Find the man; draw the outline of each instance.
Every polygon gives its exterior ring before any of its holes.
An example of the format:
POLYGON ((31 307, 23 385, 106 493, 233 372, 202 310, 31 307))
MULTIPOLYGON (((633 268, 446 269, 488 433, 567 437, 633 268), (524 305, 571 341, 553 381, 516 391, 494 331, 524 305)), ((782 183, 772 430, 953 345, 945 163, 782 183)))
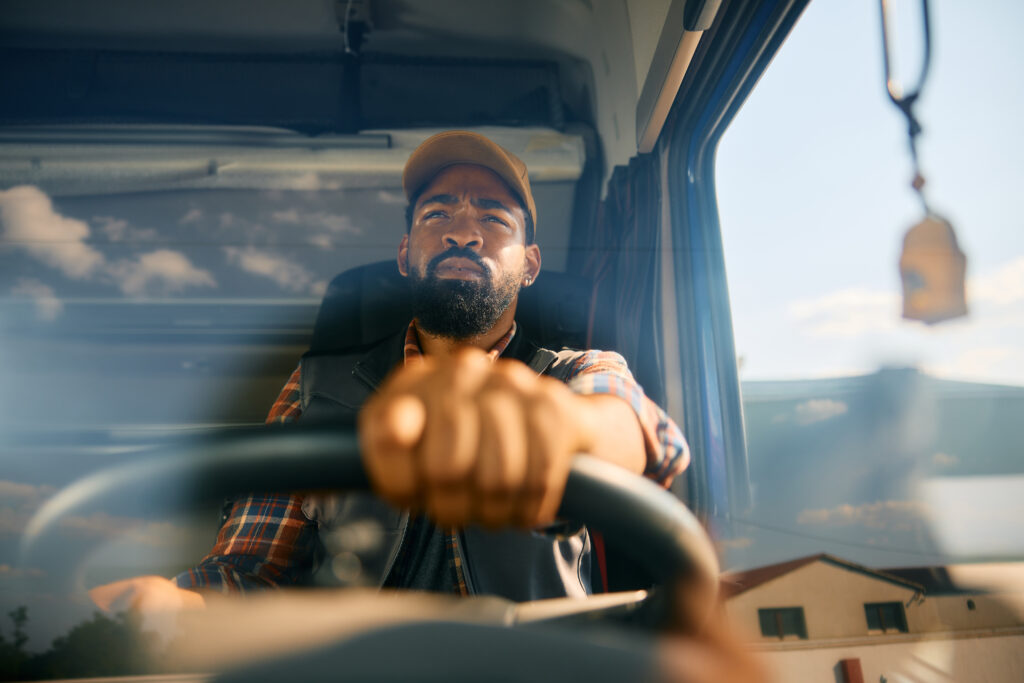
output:
POLYGON ((363 564, 377 585, 459 593, 489 593, 520 600, 587 594, 589 538, 585 531, 551 532, 573 454, 585 452, 666 484, 688 464, 688 451, 679 429, 635 384, 622 358, 613 352, 540 350, 519 334, 515 314, 520 288, 531 286, 540 272, 541 254, 535 240, 536 210, 524 162, 485 137, 460 130, 429 137, 409 158, 402 177, 408 200, 407 231, 398 248, 398 271, 410 280, 414 318, 406 331, 365 351, 304 357, 272 408, 268 422, 339 418, 357 412, 362 457, 378 500, 307 495, 249 496, 232 504, 211 553, 200 564, 172 580, 145 576, 93 589, 99 604, 126 603, 155 608, 202 605, 204 591, 238 591, 303 582, 314 568, 318 540, 331 549, 332 533, 355 521, 373 519, 382 533, 363 564), (509 525, 533 531, 497 531, 509 525))

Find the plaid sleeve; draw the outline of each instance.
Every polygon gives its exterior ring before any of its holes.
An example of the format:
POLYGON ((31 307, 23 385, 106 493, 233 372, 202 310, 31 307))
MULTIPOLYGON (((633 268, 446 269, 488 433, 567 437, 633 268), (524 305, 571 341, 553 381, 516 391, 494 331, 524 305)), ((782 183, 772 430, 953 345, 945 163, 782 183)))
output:
MULTIPOLYGON (((316 545, 316 525, 302 513, 302 497, 280 494, 276 495, 251 495, 232 502, 223 522, 213 549, 198 565, 176 576, 174 580, 180 587, 193 589, 202 588, 228 592, 240 592, 294 583, 304 577, 313 568, 316 545)), ((268 424, 290 422, 298 418, 301 413, 299 384, 300 368, 296 368, 275 401, 266 420, 268 424)))
POLYGON ((637 415, 644 437, 647 456, 645 475, 666 487, 670 485, 674 477, 683 472, 689 464, 690 458, 688 446, 679 428, 664 411, 646 396, 631 374, 623 357, 617 353, 593 350, 586 352, 576 359, 568 374, 568 387, 579 394, 608 394, 617 396, 627 401, 637 415))
POLYGON ((299 364, 289 377, 270 410, 265 424, 286 423, 296 420, 301 414, 301 394, 300 389, 301 365, 299 364))
POLYGON ((198 565, 178 575, 174 580, 181 588, 207 588, 225 592, 241 592, 296 583, 313 569, 316 541, 316 525, 301 512, 301 497, 284 495, 251 495, 233 503, 212 550, 198 565))

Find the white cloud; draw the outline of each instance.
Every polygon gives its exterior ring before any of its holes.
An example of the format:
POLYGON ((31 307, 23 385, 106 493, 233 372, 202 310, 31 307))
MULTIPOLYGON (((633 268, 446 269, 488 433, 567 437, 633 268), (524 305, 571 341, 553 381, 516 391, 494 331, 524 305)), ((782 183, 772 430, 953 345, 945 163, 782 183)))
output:
POLYGON ((29 578, 44 576, 46 572, 37 568, 27 568, 13 567, 7 564, 0 564, 0 579, 29 578))
POLYGON ((11 294, 17 296, 23 296, 33 300, 36 307, 36 315, 40 320, 49 321, 55 320, 63 311, 63 303, 56 296, 53 288, 35 279, 29 278, 20 278, 15 287, 11 290, 11 294))
MULTIPOLYGON (((158 547, 180 545, 187 541, 187 529, 170 522, 141 520, 134 518, 114 516, 104 513, 97 513, 87 516, 70 516, 60 520, 60 530, 78 536, 125 539, 132 542, 158 547)), ((0 480, 0 534, 18 536, 22 534, 35 511, 58 490, 51 486, 29 484, 7 480, 0 480)), ((4 565, 0 565, 0 574, 2 574, 4 565)))
POLYGON ((1024 257, 1020 257, 986 273, 969 279, 967 291, 969 302, 984 302, 1004 306, 1024 302, 1024 257))
POLYGON ((187 212, 179 219, 178 223, 181 225, 191 224, 199 221, 204 217, 204 213, 201 209, 194 207, 187 212))
MULTIPOLYGON (((897 291, 883 291, 860 288, 848 288, 812 298, 791 302, 787 308, 787 317, 800 325, 811 337, 844 338, 895 331, 905 324, 901 322, 901 294, 897 291)), ((1019 257, 987 272, 970 278, 967 284, 968 305, 973 307, 979 305, 993 305, 1006 308, 1024 302, 1024 257, 1019 257)), ((1001 320, 1005 322, 1020 321, 1021 317, 1004 311, 1001 320)), ((988 323, 999 322, 988 319, 988 323)))
POLYGON ((23 248, 40 261, 59 270, 68 277, 74 279, 84 279, 96 272, 104 263, 103 255, 85 242, 90 237, 90 229, 84 221, 65 217, 56 212, 49 197, 35 186, 19 186, 0 192, 0 221, 5 239, 23 248))
POLYGON ((320 229, 339 234, 358 235, 362 234, 362 229, 354 225, 348 216, 321 211, 315 212, 304 212, 293 208, 286 210, 274 212, 271 216, 273 220, 283 224, 298 225, 312 229, 320 229))
POLYGON ((60 529, 74 534, 105 539, 113 539, 157 547, 172 547, 186 544, 188 540, 188 530, 170 522, 155 522, 126 517, 113 516, 106 513, 97 513, 87 516, 74 516, 61 520, 60 529))
POLYGON ((133 296, 141 295, 147 291, 178 292, 189 286, 198 286, 215 287, 217 283, 209 272, 195 267, 184 254, 172 250, 162 249, 140 255, 135 261, 122 261, 110 266, 110 272, 118 281, 121 288, 125 294, 133 296))
POLYGON ((7 480, 0 480, 0 535, 20 535, 34 512, 44 501, 55 493, 56 489, 50 486, 29 484, 7 480))
POLYGON ((328 180, 313 171, 302 174, 288 177, 277 184, 279 190, 317 191, 322 190, 338 190, 342 188, 343 183, 339 180, 328 180))
POLYGON ((795 301, 788 306, 787 314, 790 319, 804 326, 811 336, 826 337, 850 337, 896 329, 900 316, 900 299, 896 293, 875 291, 859 288, 852 288, 838 291, 815 298, 795 301))
POLYGON ((1024 475, 937 477, 921 481, 919 494, 932 505, 935 519, 933 530, 944 550, 950 554, 971 557, 979 556, 1017 558, 1024 547, 1024 526, 1019 521, 1024 518, 1024 475))
POLYGON ((108 216, 93 216, 92 221, 98 224, 99 230, 112 242, 135 241, 154 241, 157 237, 157 232, 152 228, 144 229, 132 227, 126 220, 108 216))
POLYGON ((313 283, 310 287, 310 293, 316 296, 323 297, 326 293, 329 283, 325 280, 321 280, 313 283))
POLYGON ((294 224, 298 224, 300 221, 300 215, 297 209, 292 208, 284 211, 279 211, 272 213, 272 218, 279 223, 294 224))
POLYGON ((408 201, 403 192, 385 190, 381 190, 377 192, 377 201, 383 204, 406 205, 408 201))
POLYGON ((874 529, 882 529, 894 531, 917 529, 922 522, 932 518, 931 510, 926 504, 916 501, 901 501, 889 500, 857 505, 843 504, 833 508, 804 510, 797 516, 797 523, 807 525, 858 526, 874 529))
POLYGON ((100 230, 112 241, 119 241, 123 239, 128 227, 128 221, 121 219, 116 219, 110 216, 94 216, 92 221, 100 223, 100 230))
POLYGON ((753 539, 749 537, 739 537, 730 539, 718 540, 717 543, 720 547, 728 549, 734 549, 738 550, 747 548, 753 545, 753 539))
POLYGON ((314 235, 309 238, 310 243, 322 249, 333 249, 333 241, 330 235, 320 234, 318 235, 314 235))
POLYGON ((6 480, 0 480, 0 501, 12 501, 16 500, 33 504, 37 504, 54 493, 56 489, 50 486, 28 484, 6 480))
POLYGON ((1024 366, 1024 348, 1005 345, 972 347, 960 352, 949 361, 926 363, 923 369, 928 373, 936 376, 971 381, 988 381, 997 383, 1020 382, 1021 370, 1024 366))
POLYGON ((253 247, 225 247, 228 263, 235 265, 250 273, 270 279, 284 289, 294 292, 301 292, 310 291, 314 284, 313 275, 304 267, 281 256, 263 251, 253 247))
POLYGON ((847 403, 830 399, 811 399, 797 405, 794 409, 796 423, 803 426, 826 420, 846 413, 848 409, 847 403))
MULTIPOLYGON (((112 263, 108 262, 103 254, 86 243, 91 233, 88 225, 83 221, 62 216, 55 211, 49 197, 36 187, 20 186, 0 192, 0 224, 5 238, 23 248, 40 261, 59 270, 67 277, 78 280, 101 279, 115 282, 125 294, 138 295, 151 288, 164 292, 177 292, 188 286, 217 286, 210 272, 194 267, 185 255, 177 251, 162 249, 112 263)), ((127 222, 111 217, 94 217, 111 241, 126 239, 150 239, 156 235, 155 231, 133 229, 127 222)), ((57 316, 60 303, 47 285, 30 280, 19 283, 20 293, 36 297, 41 316, 57 316)))

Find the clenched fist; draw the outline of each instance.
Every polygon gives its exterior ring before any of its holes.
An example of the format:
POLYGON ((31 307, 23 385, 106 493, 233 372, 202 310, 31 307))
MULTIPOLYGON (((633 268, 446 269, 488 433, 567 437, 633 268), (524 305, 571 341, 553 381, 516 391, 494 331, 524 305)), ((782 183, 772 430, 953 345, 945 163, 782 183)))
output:
POLYGON ((474 521, 489 526, 515 525, 529 527, 553 522, 562 496, 572 456, 581 451, 616 462, 636 472, 642 471, 644 460, 643 440, 637 420, 629 405, 615 396, 577 396, 560 381, 540 376, 516 360, 490 361, 485 352, 465 347, 446 357, 426 356, 395 371, 359 413, 359 432, 364 464, 376 493, 398 507, 424 510, 441 526, 461 526, 474 521))

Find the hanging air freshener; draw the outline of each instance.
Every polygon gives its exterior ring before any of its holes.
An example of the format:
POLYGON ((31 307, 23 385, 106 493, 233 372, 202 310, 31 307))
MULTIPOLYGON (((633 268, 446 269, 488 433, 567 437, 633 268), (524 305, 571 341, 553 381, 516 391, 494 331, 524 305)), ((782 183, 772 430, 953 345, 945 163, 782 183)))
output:
POLYGON ((920 198, 926 216, 905 233, 899 265, 903 292, 903 317, 933 324, 965 315, 967 311, 965 289, 966 257, 959 247, 955 232, 950 223, 933 212, 930 208, 924 193, 925 181, 919 167, 916 141, 922 129, 913 112, 913 107, 925 82, 930 61, 930 26, 927 0, 922 0, 923 35, 924 57, 918 82, 912 91, 905 93, 892 76, 889 49, 887 0, 881 0, 883 51, 887 91, 892 101, 907 119, 910 149, 914 170, 913 188, 920 198))
POLYGON ((966 257, 959 248, 952 226, 944 220, 934 215, 928 215, 919 223, 909 229, 904 237, 903 248, 899 263, 903 292, 903 317, 918 320, 931 324, 966 315, 965 280, 966 257))

